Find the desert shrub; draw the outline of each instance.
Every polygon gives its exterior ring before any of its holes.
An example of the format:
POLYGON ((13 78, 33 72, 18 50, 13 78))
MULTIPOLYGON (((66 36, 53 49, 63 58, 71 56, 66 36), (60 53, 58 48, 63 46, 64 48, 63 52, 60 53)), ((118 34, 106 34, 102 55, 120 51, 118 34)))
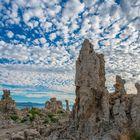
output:
POLYGON ((29 110, 29 113, 33 115, 33 116, 36 115, 40 115, 41 114, 39 109, 35 108, 31 108, 33 109, 29 110))
POLYGON ((132 133, 131 140, 140 140, 140 132, 136 131, 133 131, 132 133))
POLYGON ((30 114, 29 119, 31 122, 35 120, 35 115, 31 115, 30 114))
POLYGON ((52 123, 50 118, 48 117, 46 117, 44 121, 44 124, 48 124, 52 123))
POLYGON ((58 118, 54 116, 54 117, 51 118, 51 122, 54 123, 58 122, 59 119, 58 118))
POLYGON ((15 121, 16 121, 20 118, 16 115, 11 115, 10 118, 15 121))
POLYGON ((28 113, 29 119, 31 122, 35 120, 35 118, 37 115, 41 116, 41 114, 40 110, 36 108, 31 108, 33 109, 29 110, 29 115, 28 113))
POLYGON ((22 123, 26 122, 28 119, 27 118, 23 118, 19 121, 22 123))
POLYGON ((58 122, 59 119, 57 115, 55 114, 50 113, 50 115, 49 113, 45 119, 44 123, 48 123, 49 124, 58 122))
POLYGON ((48 116, 50 118, 54 117, 55 114, 51 113, 49 113, 48 116))
POLYGON ((59 110, 58 109, 57 114, 64 114, 64 111, 63 110, 59 110))

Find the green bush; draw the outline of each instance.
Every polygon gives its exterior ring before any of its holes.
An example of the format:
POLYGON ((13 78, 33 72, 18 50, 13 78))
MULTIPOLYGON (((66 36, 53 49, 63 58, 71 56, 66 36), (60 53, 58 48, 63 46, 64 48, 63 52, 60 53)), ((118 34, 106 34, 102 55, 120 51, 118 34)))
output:
POLYGON ((44 121, 45 124, 51 124, 52 123, 50 118, 48 117, 46 117, 44 121))
POLYGON ((44 123, 48 123, 49 124, 58 122, 59 118, 56 114, 50 114, 52 113, 48 114, 44 122, 44 123))
POLYGON ((23 118, 23 120, 22 118, 20 122, 23 123, 27 121, 27 118, 23 118))
POLYGON ((31 122, 35 120, 35 118, 37 115, 41 116, 41 114, 40 110, 36 108, 31 108, 33 109, 29 110, 29 119, 31 122))
POLYGON ((31 108, 33 109, 29 110, 29 113, 33 115, 33 116, 36 115, 40 115, 41 114, 39 109, 35 108, 31 108))
POLYGON ((134 131, 133 131, 132 135, 131 140, 140 140, 140 132, 134 131))
POLYGON ((57 114, 64 114, 64 111, 63 110, 59 110, 58 109, 57 114))
POLYGON ((49 113, 48 116, 50 118, 54 117, 55 114, 49 113))
POLYGON ((9 117, 11 118, 11 119, 15 121, 16 121, 20 118, 16 115, 13 115, 9 117))
POLYGON ((31 115, 29 118, 29 119, 31 122, 35 120, 35 115, 31 115))
POLYGON ((54 123, 58 122, 59 119, 56 117, 52 117, 51 120, 52 123, 54 123))

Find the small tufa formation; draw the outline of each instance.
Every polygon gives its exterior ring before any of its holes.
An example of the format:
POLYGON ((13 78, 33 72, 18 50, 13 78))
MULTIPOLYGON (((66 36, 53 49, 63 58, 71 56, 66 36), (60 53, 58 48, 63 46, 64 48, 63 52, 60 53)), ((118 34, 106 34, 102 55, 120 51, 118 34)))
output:
POLYGON ((140 95, 140 84, 138 83, 136 83, 135 86, 137 90, 137 95, 140 95))
POLYGON ((66 103, 66 111, 69 112, 70 112, 69 105, 69 100, 66 99, 65 101, 66 103))
POLYGON ((114 85, 115 89, 115 93, 126 94, 126 91, 124 86, 125 82, 125 80, 121 78, 121 77, 117 75, 116 78, 116 84, 114 85))
POLYGON ((137 95, 133 97, 132 101, 131 110, 132 125, 132 128, 136 131, 138 131, 138 129, 140 133, 140 85, 140 84, 136 83, 135 86, 137 90, 137 95))
POLYGON ((3 93, 1 101, 2 100, 8 100, 6 99, 10 100, 12 99, 10 96, 10 90, 3 90, 4 95, 3 93))
POLYGON ((14 100, 12 100, 12 98, 10 96, 10 90, 3 90, 3 93, 2 98, 0 102, 0 112, 7 113, 15 113, 16 111, 16 104, 14 100))
POLYGON ((53 113, 57 113, 59 111, 63 111, 63 109, 62 102, 57 100, 56 100, 55 96, 54 98, 51 98, 49 102, 48 100, 45 104, 45 109, 49 112, 53 113))

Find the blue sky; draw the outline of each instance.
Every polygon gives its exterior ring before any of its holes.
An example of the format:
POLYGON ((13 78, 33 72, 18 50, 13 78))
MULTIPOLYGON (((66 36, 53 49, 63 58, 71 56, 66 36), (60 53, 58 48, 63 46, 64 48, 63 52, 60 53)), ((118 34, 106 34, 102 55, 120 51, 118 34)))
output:
POLYGON ((6 88, 10 89, 13 97, 18 101, 22 101, 43 102, 51 97, 56 97, 62 100, 69 99, 72 103, 75 97, 74 90, 75 61, 77 58, 82 43, 85 38, 88 38, 94 45, 96 51, 105 55, 106 65, 106 76, 107 80, 106 84, 110 92, 113 88, 113 84, 115 79, 115 75, 120 74, 127 82, 126 88, 129 93, 135 93, 134 82, 140 82, 140 0, 50 0, 1 0, 0 3, 0 77, 0 94, 2 94, 2 89, 6 88))

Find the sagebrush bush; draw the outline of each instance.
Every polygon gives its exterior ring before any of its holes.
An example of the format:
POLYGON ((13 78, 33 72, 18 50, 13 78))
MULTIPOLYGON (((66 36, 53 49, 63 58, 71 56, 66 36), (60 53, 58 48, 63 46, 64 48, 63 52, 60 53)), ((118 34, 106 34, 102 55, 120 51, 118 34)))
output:
POLYGON ((10 118, 15 121, 16 121, 20 118, 16 115, 11 115, 10 118))
POLYGON ((133 131, 132 133, 131 140, 140 140, 140 132, 136 131, 133 131))

